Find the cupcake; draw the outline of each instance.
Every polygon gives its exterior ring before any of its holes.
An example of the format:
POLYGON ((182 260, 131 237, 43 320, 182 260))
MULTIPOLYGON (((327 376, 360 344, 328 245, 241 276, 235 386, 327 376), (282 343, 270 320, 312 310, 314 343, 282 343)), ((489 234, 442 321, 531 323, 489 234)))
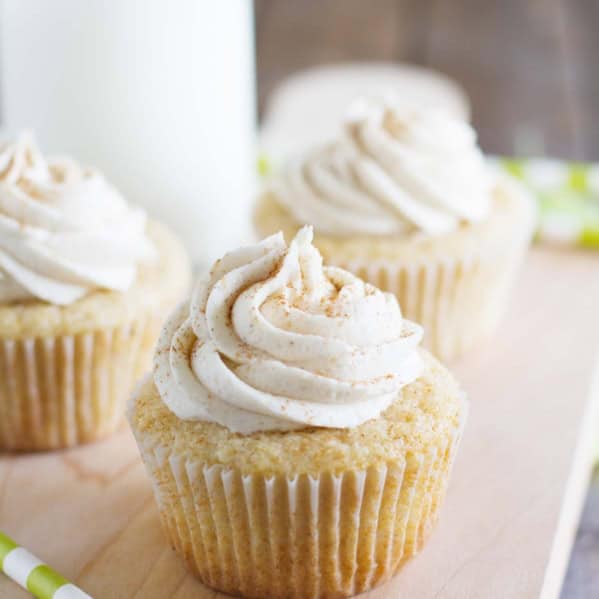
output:
POLYGON ((289 240, 303 223, 315 225, 315 242, 326 262, 343 268, 397 296, 406 316, 425 326, 424 345, 442 359, 452 359, 492 333, 498 324, 512 280, 532 236, 535 218, 532 200, 516 181, 487 167, 471 126, 442 111, 409 107, 388 98, 364 100, 352 107, 341 137, 290 162, 259 198, 255 214, 255 225, 261 237, 282 230, 289 240))
POLYGON ((95 170, 81 166, 70 159, 45 159, 29 134, 22 134, 17 140, 0 146, 0 450, 37 450, 61 448, 99 439, 114 431, 122 419, 126 402, 137 378, 148 368, 162 321, 186 293, 190 270, 184 250, 170 232, 157 223, 147 221, 142 211, 127 204, 123 197, 95 170))
POLYGON ((324 267, 310 228, 302 228, 287 247, 281 233, 223 256, 195 289, 190 301, 176 310, 164 327, 156 351, 153 374, 141 382, 129 406, 128 417, 153 486, 164 529, 172 545, 203 583, 219 591, 256 599, 348 597, 385 582, 422 547, 437 520, 466 415, 466 401, 454 378, 437 360, 419 346, 423 328, 403 318, 396 298, 336 267, 324 267))

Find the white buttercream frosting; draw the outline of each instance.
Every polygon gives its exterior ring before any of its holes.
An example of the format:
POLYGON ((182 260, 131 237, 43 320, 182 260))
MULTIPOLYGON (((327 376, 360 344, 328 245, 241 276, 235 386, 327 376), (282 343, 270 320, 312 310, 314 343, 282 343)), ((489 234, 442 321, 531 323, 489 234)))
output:
POLYGON ((17 140, 0 146, 0 303, 36 299, 60 305, 69 304, 95 289, 127 290, 135 279, 137 262, 153 258, 154 248, 145 235, 145 214, 139 209, 131 207, 100 173, 90 168, 86 168, 67 158, 44 158, 30 134, 24 132, 17 140))
POLYGON ((403 105, 394 98, 362 99, 352 107, 341 136, 330 144, 318 148, 291 161, 273 184, 274 195, 299 223, 313 224, 317 230, 330 234, 366 234, 383 235, 419 232, 430 235, 440 234, 456 229, 461 223, 481 221, 487 215, 490 203, 490 178, 472 126, 440 110, 418 108, 403 105))
POLYGON ((312 228, 303 227, 288 247, 280 233, 264 240, 259 244, 226 254, 198 284, 189 303, 181 307, 164 326, 155 356, 154 381, 168 409, 183 419, 216 422, 235 432, 246 434, 266 430, 287 430, 314 426, 340 428, 354 427, 377 416, 397 398, 399 390, 420 375, 423 366, 417 347, 422 337, 421 327, 403 319, 397 299, 339 268, 322 266, 322 257, 312 244, 312 228))

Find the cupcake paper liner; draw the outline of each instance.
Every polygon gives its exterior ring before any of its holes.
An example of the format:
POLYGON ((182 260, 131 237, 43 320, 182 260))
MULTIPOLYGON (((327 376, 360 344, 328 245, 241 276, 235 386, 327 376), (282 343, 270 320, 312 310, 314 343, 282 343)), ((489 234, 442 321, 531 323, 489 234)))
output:
POLYGON ((114 329, 92 331, 73 335, 17 339, 0 339, 0 450, 38 450, 64 448, 102 438, 115 430, 121 421, 128 396, 136 380, 149 365, 159 325, 158 318, 146 317, 114 329))
POLYGON ((461 434, 461 429, 439 440, 439 445, 422 454, 407 454, 404 460, 374 466, 368 469, 335 473, 288 475, 245 474, 233 468, 190 461, 178 450, 176 438, 170 447, 165 447, 135 431, 143 460, 150 475, 164 528, 173 547, 183 558, 190 569, 209 587, 248 598, 265 599, 300 597, 307 599, 347 597, 365 591, 386 581, 421 548, 436 522, 461 434))
POLYGON ((385 259, 367 260, 354 259, 349 261, 330 256, 330 263, 350 271, 378 288, 396 294, 404 316, 422 325, 425 332, 423 345, 442 360, 450 360, 468 350, 479 341, 491 335, 496 328, 502 315, 508 295, 528 244, 528 237, 523 237, 515 242, 507 244, 505 248, 490 248, 490 252, 483 249, 475 255, 460 258, 448 258, 406 262, 385 259))

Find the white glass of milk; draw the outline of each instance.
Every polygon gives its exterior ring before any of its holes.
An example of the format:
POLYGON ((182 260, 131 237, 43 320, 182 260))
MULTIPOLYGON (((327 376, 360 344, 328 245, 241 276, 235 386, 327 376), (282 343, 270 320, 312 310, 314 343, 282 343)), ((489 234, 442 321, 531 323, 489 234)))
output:
POLYGON ((68 153, 82 162, 99 167, 130 201, 143 205, 150 214, 171 225, 183 238, 196 264, 205 264, 249 238, 249 209, 254 191, 255 82, 253 20, 253 2, 245 0, 3 0, 1 18, 1 85, 2 135, 10 135, 23 128, 33 129, 45 153, 68 153))

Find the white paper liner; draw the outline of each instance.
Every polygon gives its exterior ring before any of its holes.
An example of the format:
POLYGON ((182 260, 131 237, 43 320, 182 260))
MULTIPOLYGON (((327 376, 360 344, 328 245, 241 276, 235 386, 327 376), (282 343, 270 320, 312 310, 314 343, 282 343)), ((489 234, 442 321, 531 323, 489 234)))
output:
POLYGON ((190 461, 176 451, 154 444, 136 432, 142 456, 151 478, 163 525, 174 549, 184 558, 189 568, 207 585, 218 590, 254 599, 346 597, 365 591, 388 580, 404 562, 420 550, 436 522, 465 420, 465 412, 460 429, 442 439, 440 445, 423 454, 407 456, 404 461, 385 464, 367 469, 336 474, 285 476, 245 475, 234 469, 190 461))
POLYGON ((441 360, 450 360, 465 352, 481 340, 492 335, 499 323, 518 269, 529 241, 526 237, 504 248, 497 248, 493 251, 462 259, 442 259, 408 263, 381 259, 374 261, 355 259, 348 261, 338 260, 332 257, 330 262, 353 273, 381 289, 396 294, 404 316, 422 325, 426 334, 422 344, 441 360))
POLYGON ((138 376, 149 366, 158 324, 148 317, 113 329, 50 337, 15 339, 0 339, 0 450, 37 450, 63 448, 100 438, 114 431, 120 423, 128 396, 138 376))

